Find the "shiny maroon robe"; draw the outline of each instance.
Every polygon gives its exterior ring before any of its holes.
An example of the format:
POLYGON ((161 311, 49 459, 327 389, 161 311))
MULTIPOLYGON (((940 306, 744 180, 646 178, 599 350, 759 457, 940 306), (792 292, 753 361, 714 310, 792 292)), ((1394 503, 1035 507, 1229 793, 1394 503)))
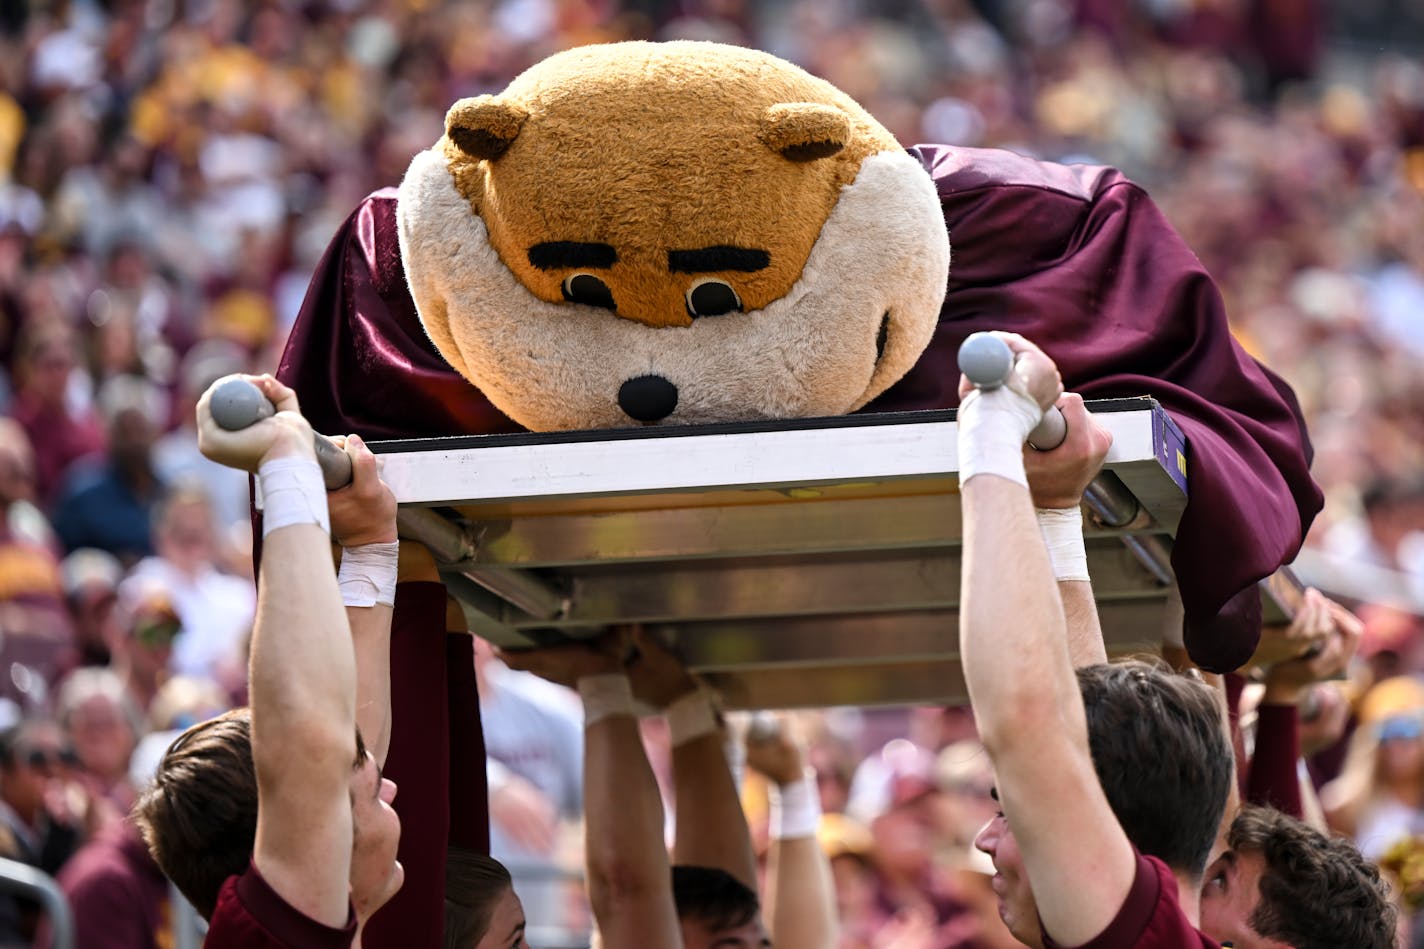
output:
MULTIPOLYGON (((1159 400, 1187 435, 1190 496, 1173 548, 1173 563, 1187 611, 1187 645, 1194 659, 1208 670, 1234 670, 1251 654, 1259 632, 1260 604, 1253 584, 1293 558, 1323 498, 1308 472, 1311 450, 1297 402, 1289 386, 1242 351, 1230 335, 1222 299, 1210 277, 1143 190, 1110 168, 1042 163, 1005 151, 925 146, 914 149, 936 181, 952 246, 952 266, 940 323, 928 348, 907 376, 867 407, 866 412, 945 408, 957 406, 956 350, 967 334, 987 328, 1017 331, 1038 343, 1057 362, 1067 387, 1089 398, 1150 395, 1159 400)), ((522 431, 443 361, 421 327, 402 269, 396 227, 396 191, 386 188, 363 201, 338 232, 319 265, 281 362, 278 377, 297 388, 305 413, 319 431, 356 434, 370 440, 522 431)), ((420 637, 401 635, 406 613, 398 601, 394 658, 400 675, 445 682, 449 670, 431 649, 425 670, 398 655, 420 637)), ((391 915, 439 911, 440 891, 418 893, 408 884, 391 915)), ((433 814, 425 797, 416 821, 450 825, 449 808, 433 814)), ((457 827, 479 812, 483 799, 458 802, 457 827)), ((433 749, 451 734, 449 718, 429 723, 440 735, 425 734, 433 749)), ((405 773, 393 752, 394 777, 403 786, 422 777, 405 773)), ((400 695, 413 684, 396 682, 396 729, 401 730, 400 695)))

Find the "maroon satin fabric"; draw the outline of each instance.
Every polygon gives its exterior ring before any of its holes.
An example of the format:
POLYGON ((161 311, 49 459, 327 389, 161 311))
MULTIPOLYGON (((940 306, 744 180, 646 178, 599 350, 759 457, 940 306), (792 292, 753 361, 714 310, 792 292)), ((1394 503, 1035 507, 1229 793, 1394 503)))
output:
MULTIPOLYGON (((1113 169, 1037 162, 1005 151, 924 146, 914 149, 936 180, 952 245, 951 274, 939 326, 928 349, 908 375, 864 410, 871 412, 955 407, 957 403, 956 349, 967 334, 981 329, 1011 329, 1036 341, 1057 361, 1067 386, 1089 398, 1149 395, 1159 399, 1188 437, 1190 501, 1180 525, 1172 558, 1187 610, 1187 645, 1194 660, 1210 670, 1234 670, 1251 654, 1259 631, 1260 606, 1253 584, 1293 558, 1323 500, 1308 471, 1311 450, 1296 400, 1287 385, 1243 352, 1230 336, 1221 296, 1200 263, 1144 192, 1113 169)), ((319 431, 356 432, 368 439, 507 432, 521 430, 443 362, 421 328, 401 270, 395 220, 396 192, 388 188, 365 199, 336 235, 316 273, 277 374, 297 389, 306 413, 319 431)))

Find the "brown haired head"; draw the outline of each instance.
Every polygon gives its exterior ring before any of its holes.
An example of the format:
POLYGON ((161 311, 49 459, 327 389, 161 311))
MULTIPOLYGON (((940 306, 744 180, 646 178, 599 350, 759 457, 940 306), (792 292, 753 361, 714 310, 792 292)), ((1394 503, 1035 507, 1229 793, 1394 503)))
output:
POLYGON ((498 861, 488 856, 451 846, 446 861, 444 946, 448 949, 473 949, 489 929, 495 906, 506 890, 512 887, 512 879, 507 869, 498 861))
POLYGON ((1095 770, 1119 825, 1141 853, 1159 858, 1172 869, 1200 879, 1225 807, 1234 766, 1215 691, 1199 679, 1175 672, 1164 663, 1132 659, 1080 668, 1077 673, 1086 711, 1090 750, 1095 770))
POLYGON ((1395 944, 1396 913, 1379 872, 1349 840, 1329 837, 1275 809, 1247 806, 1234 819, 1228 833, 1228 846, 1238 854, 1258 854, 1266 864, 1259 880, 1259 901, 1248 922, 1261 937, 1283 942, 1299 949, 1321 949, 1348 946, 1363 949, 1391 949, 1395 944))
POLYGON ((250 709, 239 708, 189 728, 172 743, 160 763, 153 781, 135 804, 134 818, 157 864, 205 919, 211 917, 221 885, 230 876, 245 872, 252 858, 256 830, 258 793, 252 754, 250 709))
MULTIPOLYGON (((227 878, 245 872, 252 860, 257 826, 258 789, 251 744, 251 710, 243 706, 188 728, 172 743, 159 764, 153 781, 136 802, 132 816, 159 867, 206 920, 213 914, 220 889, 227 878)), ((358 730, 353 770, 365 763, 366 749, 358 730)))

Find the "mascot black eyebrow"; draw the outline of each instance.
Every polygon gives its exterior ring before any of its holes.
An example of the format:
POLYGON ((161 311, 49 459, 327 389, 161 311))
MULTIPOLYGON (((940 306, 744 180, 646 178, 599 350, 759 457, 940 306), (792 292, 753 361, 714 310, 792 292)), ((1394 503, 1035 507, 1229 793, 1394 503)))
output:
MULTIPOLYGON (((1216 286, 1144 191, 1112 168, 1044 163, 1002 150, 900 144, 848 97, 789 63, 753 51, 702 43, 625 43, 576 49, 535 64, 499 94, 452 104, 443 134, 414 159, 403 183, 365 198, 338 232, 321 262, 278 369, 316 428, 376 439, 615 427, 955 407, 957 347, 974 330, 1007 329, 1032 338, 1058 363, 1066 386, 1090 398, 1149 395, 1161 402, 1188 438, 1190 499, 1174 540, 1173 565, 1185 603, 1187 648, 1206 669, 1232 670, 1250 656, 1259 631, 1260 601, 1254 584, 1294 557, 1322 499, 1309 475, 1310 445, 1291 389, 1234 343, 1216 286)), ((439 947, 444 846, 485 847, 483 756, 465 636, 439 642, 445 599, 439 584, 403 584, 397 599, 392 651, 394 727, 388 771, 399 784, 405 888, 365 931, 367 947, 439 947)))

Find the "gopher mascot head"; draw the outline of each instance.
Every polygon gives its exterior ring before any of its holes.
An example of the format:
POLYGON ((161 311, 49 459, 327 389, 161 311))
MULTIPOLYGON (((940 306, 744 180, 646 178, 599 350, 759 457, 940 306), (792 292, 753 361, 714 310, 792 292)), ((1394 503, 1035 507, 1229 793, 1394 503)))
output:
POLYGON ((516 78, 502 94, 460 100, 448 111, 444 137, 413 160, 399 191, 399 235, 406 275, 425 330, 446 360, 511 418, 535 431, 835 415, 859 409, 901 377, 918 359, 934 329, 947 284, 949 248, 938 196, 928 173, 864 109, 828 83, 766 53, 716 44, 636 42, 580 47, 548 58, 516 78))

